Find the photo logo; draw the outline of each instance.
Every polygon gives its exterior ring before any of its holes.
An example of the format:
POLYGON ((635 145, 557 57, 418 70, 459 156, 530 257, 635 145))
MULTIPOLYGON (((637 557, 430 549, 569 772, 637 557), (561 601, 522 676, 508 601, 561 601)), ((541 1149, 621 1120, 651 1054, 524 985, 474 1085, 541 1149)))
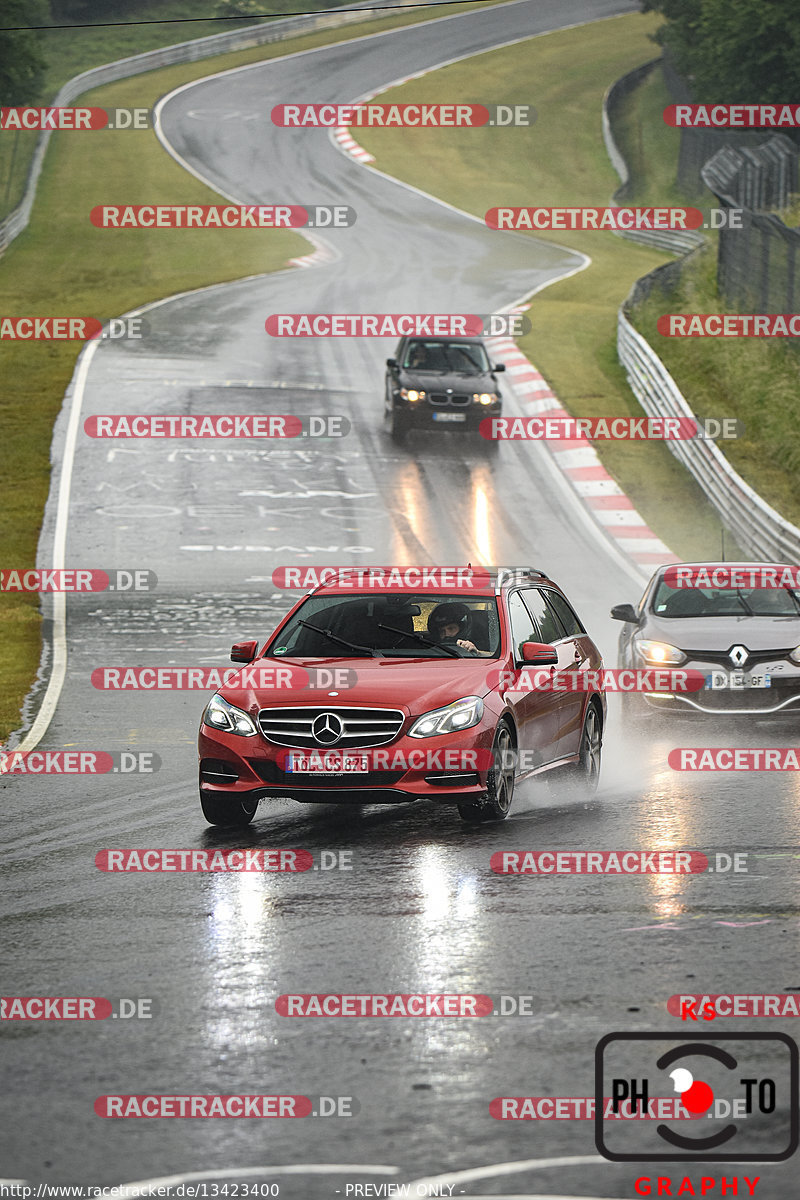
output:
POLYGON ((595 1050, 595 1141, 598 1152, 611 1161, 774 1162, 787 1160, 797 1149, 800 1129, 798 1118, 798 1050, 795 1042, 784 1034, 743 1033, 708 1036, 705 1032, 676 1035, 668 1033, 610 1033, 601 1039, 595 1050), (652 1096, 677 1092, 682 1106, 695 1121, 680 1132, 665 1123, 633 1122, 615 1120, 624 1104, 647 1107, 652 1096), (603 1096, 612 1096, 611 1114, 604 1112, 603 1096))

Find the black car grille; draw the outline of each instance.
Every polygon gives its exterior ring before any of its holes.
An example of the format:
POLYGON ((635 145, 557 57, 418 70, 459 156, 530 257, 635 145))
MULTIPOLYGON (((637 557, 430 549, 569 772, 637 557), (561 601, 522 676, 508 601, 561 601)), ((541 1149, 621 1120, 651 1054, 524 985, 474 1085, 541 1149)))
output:
POLYGON ((469 405, 471 401, 471 395, 462 393, 430 392, 429 397, 430 403, 438 407, 444 406, 455 407, 464 407, 469 405))
POLYGON ((393 709, 300 707, 296 708, 273 708, 261 710, 257 719, 266 740, 281 746, 322 748, 336 750, 380 746, 393 740, 401 730, 406 715, 402 711, 393 709), (341 735, 333 741, 315 736, 312 728, 317 718, 322 718, 328 713, 341 724, 341 735))
POLYGON ((730 670, 743 670, 750 672, 752 666, 759 663, 774 662, 786 659, 793 648, 752 651, 741 643, 747 652, 748 657, 743 667, 733 665, 729 656, 730 650, 710 650, 684 649, 684 652, 691 661, 718 663, 730 670))

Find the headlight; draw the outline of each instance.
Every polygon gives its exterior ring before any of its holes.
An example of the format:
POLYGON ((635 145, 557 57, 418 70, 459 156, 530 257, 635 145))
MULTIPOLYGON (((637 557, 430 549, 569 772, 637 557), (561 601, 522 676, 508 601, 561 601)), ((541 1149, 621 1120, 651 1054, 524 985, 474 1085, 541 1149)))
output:
POLYGON ((400 388, 400 393, 401 397, 410 401, 414 402, 425 398, 426 394, 425 391, 421 391, 413 389, 400 388))
POLYGON ((209 702, 203 714, 202 721, 210 727, 243 736, 254 736, 257 731, 250 716, 242 710, 230 704, 219 695, 215 695, 209 702))
POLYGON ((476 696, 468 696, 442 708, 427 713, 417 719, 409 731, 409 736, 421 738, 459 731, 478 724, 483 716, 484 708, 483 700, 476 696))
POLYGON ((662 666, 676 666, 686 661, 687 657, 681 650, 669 644, 645 639, 635 639, 635 647, 647 663, 662 666))
POLYGON ((795 649, 790 652, 789 657, 794 663, 800 664, 800 646, 796 646, 795 649))
POLYGON ((483 405, 488 405, 496 403, 499 398, 496 393, 473 393, 473 400, 475 403, 479 403, 483 405))

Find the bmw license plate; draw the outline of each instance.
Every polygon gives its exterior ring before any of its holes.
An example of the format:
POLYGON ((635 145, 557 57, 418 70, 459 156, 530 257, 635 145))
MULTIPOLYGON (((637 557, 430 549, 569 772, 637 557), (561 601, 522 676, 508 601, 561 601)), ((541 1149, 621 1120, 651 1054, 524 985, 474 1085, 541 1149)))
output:
POLYGON ((447 422, 462 423, 466 421, 466 414, 454 412, 434 412, 432 415, 434 421, 447 422))
POLYGON ((309 753, 291 753, 286 763, 286 771, 326 775, 336 775, 356 773, 365 773, 369 771, 368 756, 363 754, 349 754, 313 751, 309 753))
POLYGON ((706 687, 715 690, 744 690, 750 688, 771 688, 771 676, 767 674, 749 674, 742 672, 725 672, 717 671, 706 676, 706 687))

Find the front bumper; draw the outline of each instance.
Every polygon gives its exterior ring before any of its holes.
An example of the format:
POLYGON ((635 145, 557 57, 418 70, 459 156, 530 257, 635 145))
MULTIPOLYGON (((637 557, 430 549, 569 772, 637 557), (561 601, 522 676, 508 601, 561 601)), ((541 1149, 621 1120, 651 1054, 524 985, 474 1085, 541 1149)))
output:
POLYGON ((244 738, 201 725, 198 742, 201 790, 212 796, 288 798, 304 802, 354 804, 401 803, 423 798, 448 803, 480 800, 485 794, 495 720, 484 719, 480 724, 461 733, 423 739, 401 736, 388 745, 371 750, 352 750, 353 754, 365 753, 376 757, 375 768, 363 773, 327 774, 288 772, 283 769, 287 748, 274 745, 260 735, 244 738))
POLYGON ((488 418, 496 418, 502 416, 502 401, 492 405, 471 404, 458 407, 431 404, 427 401, 412 404, 401 399, 394 402, 394 410, 411 429, 425 429, 443 431, 468 432, 478 432, 481 421, 488 418))
MULTIPOLYGON (((651 710, 683 714, 697 713, 731 715, 797 715, 800 711, 800 670, 791 663, 766 663, 760 662, 745 670, 746 675, 770 675, 770 687, 718 688, 705 687, 697 692, 685 693, 643 694, 643 702, 651 710), (771 665, 780 670, 768 670, 771 665)), ((698 671, 707 677, 713 674, 733 674, 718 662, 690 661, 682 664, 680 669, 698 671)))

